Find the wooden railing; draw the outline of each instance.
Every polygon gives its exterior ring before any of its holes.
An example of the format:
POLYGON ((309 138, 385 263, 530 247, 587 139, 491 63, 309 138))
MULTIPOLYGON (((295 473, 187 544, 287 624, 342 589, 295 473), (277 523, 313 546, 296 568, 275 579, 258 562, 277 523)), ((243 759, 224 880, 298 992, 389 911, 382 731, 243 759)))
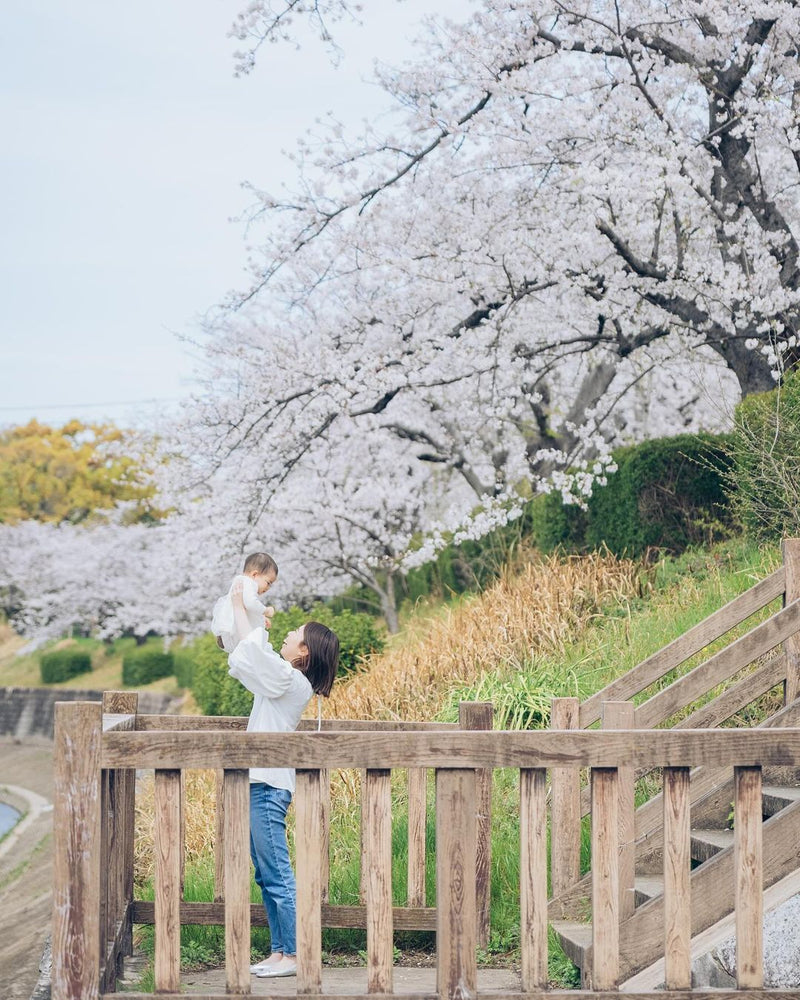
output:
MULTIPOLYGON (((333 767, 366 770, 364 786, 368 995, 393 995, 393 932, 396 925, 391 893, 391 824, 390 771, 396 768, 433 768, 436 788, 436 902, 437 998, 467 1000, 477 994, 476 818, 481 772, 500 767, 519 770, 521 980, 519 991, 505 997, 548 993, 553 998, 566 995, 548 989, 546 815, 547 769, 589 767, 592 805, 592 989, 598 997, 617 988, 620 972, 620 883, 619 826, 621 774, 643 768, 663 768, 663 797, 667 847, 664 857, 666 990, 640 996, 685 997, 691 988, 689 939, 691 926, 689 810, 690 768, 699 763, 735 767, 737 986, 755 996, 776 994, 763 989, 761 799, 761 767, 775 764, 800 766, 800 730, 477 732, 434 730, 301 732, 281 735, 212 730, 134 730, 134 716, 101 716, 98 704, 59 704, 57 716, 56 871, 52 1000, 88 1000, 109 996, 104 968, 116 953, 104 943, 123 939, 130 914, 118 909, 126 890, 101 892, 102 871, 119 872, 111 839, 101 836, 102 811, 126 800, 103 790, 107 783, 117 789, 135 769, 155 769, 156 789, 155 989, 160 996, 179 997, 181 899, 180 895, 179 794, 181 771, 188 768, 221 768, 225 811, 224 909, 227 994, 248 994, 250 987, 250 877, 247 856, 248 768, 269 759, 276 767, 297 767, 296 846, 298 892, 298 995, 318 996, 322 994, 323 826, 325 774, 333 767)), ((722 996, 719 991, 693 991, 697 997, 722 996)), ((129 831, 117 834, 123 846, 129 831)))
MULTIPOLYGON (((550 722, 552 730, 580 730, 601 722, 603 728, 651 729, 661 726, 780 646, 780 651, 727 686, 721 693, 674 724, 676 729, 703 729, 717 727, 777 685, 784 685, 784 705, 794 704, 800 692, 800 539, 786 539, 782 547, 784 565, 583 702, 573 698, 554 699, 550 722), (657 683, 711 644, 719 640, 781 596, 784 607, 634 707, 632 699, 657 683)), ((590 789, 575 768, 558 768, 552 777, 553 819, 551 865, 551 894, 556 900, 565 898, 580 882, 580 819, 591 812, 590 789)), ((633 784, 626 781, 625 820, 630 832, 623 844, 622 892, 627 916, 633 910, 635 845, 661 828, 662 817, 660 797, 633 814, 633 784)), ((692 798, 696 799, 721 778, 722 771, 705 766, 703 775, 694 775, 692 798)), ((774 717, 763 725, 789 726, 799 724, 793 712, 788 718, 774 717)), ((639 768, 634 777, 641 778, 648 768, 639 768)))

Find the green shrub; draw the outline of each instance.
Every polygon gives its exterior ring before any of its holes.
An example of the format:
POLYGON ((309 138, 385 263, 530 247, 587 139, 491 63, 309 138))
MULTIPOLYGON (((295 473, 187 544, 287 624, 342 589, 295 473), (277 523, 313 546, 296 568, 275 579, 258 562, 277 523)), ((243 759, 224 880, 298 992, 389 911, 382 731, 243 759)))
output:
MULTIPOLYGON (((196 640, 181 651, 180 656, 191 661, 191 667, 181 667, 182 671, 191 672, 190 687, 201 711, 207 715, 248 715, 252 706, 253 696, 241 683, 230 676, 228 670, 227 655, 217 647, 215 638, 209 634, 196 640)), ((355 613, 346 609, 337 614, 325 605, 316 605, 307 612, 296 606, 275 614, 270 632, 270 640, 274 648, 279 651, 287 634, 309 620, 317 620, 337 633, 340 641, 340 675, 353 671, 365 656, 383 649, 384 641, 375 619, 365 613, 355 613)))
POLYGON ((737 406, 734 417, 734 429, 730 437, 730 454, 732 463, 728 480, 734 507, 746 531, 757 538, 774 539, 800 534, 800 372, 794 371, 786 375, 781 386, 769 392, 748 396, 737 406))
POLYGON ((606 486, 595 486, 584 510, 576 505, 563 505, 558 494, 535 499, 532 519, 535 541, 544 552, 560 546, 571 552, 605 547, 617 555, 639 556, 649 548, 658 548, 677 554, 691 545, 708 543, 725 536, 733 519, 726 491, 727 471, 731 463, 727 438, 702 433, 649 440, 614 452, 617 470, 609 474, 606 486))
POLYGON ((66 647, 43 654, 40 661, 40 670, 42 682, 46 684, 60 683, 82 673, 91 671, 91 657, 87 651, 70 647, 66 647))
POLYGON ((174 660, 172 652, 164 651, 160 644, 146 645, 134 649, 124 654, 122 662, 122 681, 125 686, 140 686, 148 684, 157 679, 171 675, 174 671, 174 660))

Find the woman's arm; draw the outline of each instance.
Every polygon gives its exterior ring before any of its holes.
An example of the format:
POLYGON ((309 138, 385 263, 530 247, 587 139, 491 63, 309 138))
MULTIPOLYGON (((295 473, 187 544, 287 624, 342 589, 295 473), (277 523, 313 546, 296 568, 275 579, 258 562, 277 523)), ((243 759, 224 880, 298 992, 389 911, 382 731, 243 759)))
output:
POLYGON ((251 692, 270 698, 278 697, 287 691, 299 673, 273 649, 264 630, 257 627, 251 631, 235 648, 228 658, 229 674, 238 680, 251 692))

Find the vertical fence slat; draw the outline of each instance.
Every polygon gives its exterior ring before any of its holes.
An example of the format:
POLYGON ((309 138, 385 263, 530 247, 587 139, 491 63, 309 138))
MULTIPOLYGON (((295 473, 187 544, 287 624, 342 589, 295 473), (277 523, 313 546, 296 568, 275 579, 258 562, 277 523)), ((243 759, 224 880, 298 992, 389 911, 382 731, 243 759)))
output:
POLYGON ((215 818, 214 863, 214 902, 224 902, 225 894, 224 881, 225 833, 224 770, 215 768, 216 784, 215 818))
MULTIPOLYGON (((112 848, 113 912, 110 932, 115 937, 119 928, 119 950, 115 956, 114 976, 122 974, 122 956, 132 954, 132 925, 130 908, 133 898, 133 858, 135 815, 135 768, 124 768, 113 771, 112 812, 112 848)), ((103 713, 132 715, 131 728, 135 728, 135 717, 138 706, 138 693, 129 691, 106 691, 103 695, 103 713)), ((113 983, 109 983, 109 990, 113 990, 113 983)))
POLYGON ((413 907, 424 907, 426 903, 426 837, 427 815, 427 770, 423 768, 409 768, 407 773, 408 787, 408 861, 407 888, 408 906, 413 907))
POLYGON ((367 894, 367 868, 366 845, 366 816, 364 806, 364 791, 366 783, 366 770, 360 769, 359 773, 360 777, 361 796, 360 803, 360 870, 359 893, 359 903, 365 906, 367 894))
POLYGON ((181 778, 179 770, 160 769, 155 771, 154 802, 155 904, 154 908, 155 924, 154 978, 156 991, 177 993, 180 989, 180 907, 181 893, 180 804, 181 778))
MULTIPOLYGON (((784 606, 800 597, 800 538, 791 538, 782 540, 782 552, 785 570, 785 587, 784 606)), ((784 700, 786 705, 800 697, 800 634, 794 634, 784 641, 784 649, 786 657, 786 679, 784 685, 784 700)))
POLYGON ((691 989, 691 908, 690 885, 691 851, 690 836, 690 769, 683 767, 667 767, 663 772, 664 874, 665 974, 665 985, 668 990, 691 989))
POLYGON ((53 1000, 95 1000, 99 995, 100 934, 99 915, 100 868, 100 768, 102 708, 99 702, 57 703, 55 707, 54 750, 54 881, 52 991, 53 1000))
MULTIPOLYGON (((490 926, 491 890, 491 843, 492 769, 479 767, 476 771, 476 903, 477 925, 477 946, 485 949, 488 945, 490 926)), ((493 725, 493 706, 491 702, 461 702, 459 706, 459 725, 463 730, 491 730, 493 725)))
POLYGON ((763 983, 763 870, 762 835, 762 780, 760 767, 734 767, 734 860, 736 875, 735 905, 736 909, 736 968, 737 988, 761 988, 763 983))
MULTIPOLYGON (((629 767, 620 767, 618 771, 619 845, 619 918, 621 922, 633 915, 635 907, 635 813, 634 794, 635 776, 634 769, 629 767)), ((632 702, 624 701, 609 701, 602 704, 602 729, 635 729, 635 710, 632 702)))
MULTIPOLYGON (((580 840, 581 820, 580 797, 580 770, 573 767, 556 767, 551 770, 552 803, 551 808, 551 885, 553 897, 558 897, 580 879, 580 840)), ((554 730, 569 730, 579 728, 579 702, 577 698, 556 698, 552 700, 550 728, 554 730)))
POLYGON ((113 832, 111 828, 113 812, 112 800, 113 788, 113 771, 103 769, 101 773, 100 785, 101 793, 101 806, 100 810, 101 820, 99 848, 100 852, 99 921, 99 947, 101 975, 101 985, 104 991, 109 987, 109 970, 107 966, 108 947, 113 919, 113 902, 111 898, 113 878, 109 868, 113 862, 112 843, 113 832))
POLYGON ((522 768, 520 772, 520 902, 521 985, 524 992, 546 989, 548 982, 547 862, 546 831, 546 770, 541 768, 529 769, 522 768))
POLYGON ((592 768, 591 773, 591 791, 592 948, 592 987, 596 990, 611 990, 617 988, 619 975, 619 877, 618 833, 619 821, 618 798, 618 778, 616 768, 592 768))
POLYGON ((240 994, 250 992, 250 871, 249 844, 249 772, 245 769, 225 770, 223 783, 225 827, 224 876, 225 908, 226 987, 227 993, 240 994))
POLYGON ((318 770, 297 770, 296 805, 297 913, 297 994, 320 993, 322 988, 321 979, 322 965, 321 960, 321 868, 319 858, 319 842, 321 803, 320 774, 318 770))
POLYGON ((363 791, 363 807, 366 817, 365 832, 367 844, 366 919, 368 972, 368 993, 391 993, 393 981, 393 931, 391 865, 391 803, 390 770, 369 769, 366 773, 366 781, 363 791))
POLYGON ((330 863, 330 830, 331 808, 331 770, 327 769, 320 769, 320 778, 321 840, 320 853, 321 875, 321 898, 323 903, 329 903, 330 863))
POLYGON ((437 990, 441 1000, 469 1000, 476 996, 476 825, 475 821, 476 799, 476 775, 474 769, 436 769, 437 975, 437 990))

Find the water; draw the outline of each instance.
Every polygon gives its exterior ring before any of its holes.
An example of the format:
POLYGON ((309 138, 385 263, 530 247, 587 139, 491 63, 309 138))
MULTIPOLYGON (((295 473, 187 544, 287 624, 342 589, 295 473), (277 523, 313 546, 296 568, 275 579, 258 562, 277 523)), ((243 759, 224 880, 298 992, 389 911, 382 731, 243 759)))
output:
POLYGON ((12 829, 20 818, 20 813, 15 809, 6 803, 0 802, 0 839, 12 829))

